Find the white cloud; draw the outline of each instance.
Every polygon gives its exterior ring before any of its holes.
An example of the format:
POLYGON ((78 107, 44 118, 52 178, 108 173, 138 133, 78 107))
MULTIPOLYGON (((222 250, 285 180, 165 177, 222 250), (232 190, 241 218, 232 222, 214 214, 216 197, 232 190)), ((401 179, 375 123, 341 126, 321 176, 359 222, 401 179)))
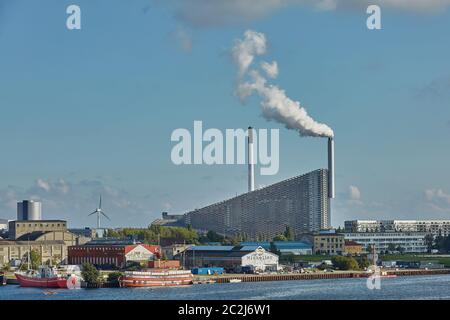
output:
POLYGON ((50 191, 50 186, 48 182, 42 179, 38 179, 36 182, 37 186, 42 189, 48 192, 50 191))
POLYGON ((441 189, 428 189, 424 191, 425 197, 425 198, 428 202, 428 206, 435 211, 439 213, 450 213, 450 194, 445 192, 441 189))
POLYGON ((349 187, 350 200, 358 201, 361 200, 361 193, 358 187, 351 185, 349 187))
POLYGON ((429 201, 442 200, 450 204, 450 194, 445 192, 441 189, 426 189, 425 192, 426 199, 429 201))
POLYGON ((423 13, 430 13, 444 11, 450 4, 450 0, 167 0, 163 2, 159 2, 172 7, 177 17, 184 22, 199 27, 206 27, 226 25, 241 23, 261 18, 271 14, 282 8, 293 6, 306 6, 323 11, 347 9, 363 9, 372 4, 380 5, 382 9, 392 9, 423 13))
POLYGON ((262 61, 261 63, 261 67, 267 75, 269 77, 275 79, 278 75, 279 70, 278 69, 278 65, 276 61, 274 61, 271 63, 265 62, 267 61, 262 61))

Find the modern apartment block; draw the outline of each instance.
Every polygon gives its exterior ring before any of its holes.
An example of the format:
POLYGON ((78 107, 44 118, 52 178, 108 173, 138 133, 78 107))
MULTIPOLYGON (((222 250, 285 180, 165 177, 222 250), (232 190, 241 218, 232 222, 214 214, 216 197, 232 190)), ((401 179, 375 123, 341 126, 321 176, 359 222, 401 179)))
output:
POLYGON ((351 220, 349 221, 345 221, 345 232, 351 233, 360 232, 419 232, 431 234, 434 236, 448 236, 450 233, 450 220, 351 220))
POLYGON ((320 169, 309 173, 282 181, 264 188, 258 189, 212 205, 186 213, 184 219, 184 223, 198 230, 211 230, 224 235, 242 235, 248 240, 271 240, 286 230, 286 226, 289 226, 296 236, 305 233, 314 232, 330 228, 330 202, 328 190, 328 169, 320 169))
POLYGON ((425 239, 427 233, 421 232, 359 232, 355 233, 344 233, 345 240, 355 242, 364 246, 364 250, 368 251, 369 247, 374 245, 377 252, 383 252, 388 250, 392 245, 396 248, 400 247, 406 253, 413 253, 427 252, 427 247, 425 239))

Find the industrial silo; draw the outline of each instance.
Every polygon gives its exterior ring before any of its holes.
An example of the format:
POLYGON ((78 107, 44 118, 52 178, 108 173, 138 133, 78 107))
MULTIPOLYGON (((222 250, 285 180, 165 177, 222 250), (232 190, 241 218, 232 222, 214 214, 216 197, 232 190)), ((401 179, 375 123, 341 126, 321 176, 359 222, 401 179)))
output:
POLYGON ((37 201, 29 200, 23 200, 22 202, 18 202, 17 205, 17 220, 42 220, 41 209, 41 202, 37 201))

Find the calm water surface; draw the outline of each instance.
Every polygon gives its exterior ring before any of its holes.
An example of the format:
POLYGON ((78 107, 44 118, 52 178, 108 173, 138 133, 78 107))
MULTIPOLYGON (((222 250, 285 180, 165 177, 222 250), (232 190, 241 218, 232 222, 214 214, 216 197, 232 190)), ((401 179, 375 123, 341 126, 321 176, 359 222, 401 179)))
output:
POLYGON ((450 299, 450 275, 440 275, 436 276, 417 276, 390 278, 382 279, 380 290, 369 290, 366 286, 366 279, 344 279, 322 280, 287 281, 246 283, 193 285, 189 287, 171 288, 142 288, 128 289, 122 288, 62 290, 52 290, 57 293, 53 295, 44 295, 45 290, 37 288, 23 288, 13 285, 0 287, 0 300, 20 299, 31 300, 67 300, 71 299, 80 300, 117 300, 152 300, 156 299, 175 300, 196 300, 219 299, 227 300, 244 299, 276 299, 291 300, 296 299, 300 300, 311 299, 317 300, 322 299, 343 299, 347 300, 368 299, 450 299))

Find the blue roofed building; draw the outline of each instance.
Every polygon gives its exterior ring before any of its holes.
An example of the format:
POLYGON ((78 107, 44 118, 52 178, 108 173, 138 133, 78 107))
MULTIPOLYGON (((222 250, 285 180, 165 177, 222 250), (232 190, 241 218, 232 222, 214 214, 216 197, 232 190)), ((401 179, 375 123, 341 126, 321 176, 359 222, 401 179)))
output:
POLYGON ((255 245, 225 246, 221 245, 217 245, 215 246, 192 246, 179 255, 178 254, 178 259, 180 259, 185 267, 189 268, 202 267, 222 267, 229 271, 238 271, 243 267, 250 267, 254 270, 264 271, 269 270, 278 270, 278 256, 275 254, 270 252, 261 246, 255 245))
MULTIPOLYGON (((313 254, 313 249, 312 245, 306 242, 302 241, 273 241, 273 245, 278 252, 283 255, 284 254, 305 255, 309 255, 313 254)), ((260 246, 266 250, 270 250, 271 246, 271 242, 241 242, 241 246, 260 246)))

